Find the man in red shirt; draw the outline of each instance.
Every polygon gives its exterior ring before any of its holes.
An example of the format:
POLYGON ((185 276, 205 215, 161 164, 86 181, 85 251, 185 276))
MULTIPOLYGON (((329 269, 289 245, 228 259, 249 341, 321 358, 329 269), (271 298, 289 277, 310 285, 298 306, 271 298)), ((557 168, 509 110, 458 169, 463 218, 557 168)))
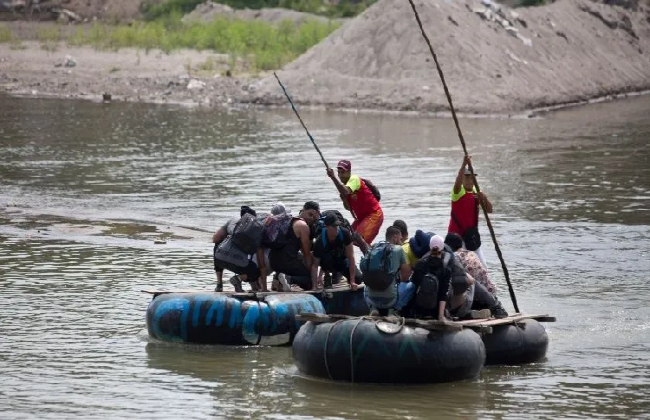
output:
POLYGON ((371 244, 379 232, 384 218, 383 212, 377 200, 370 189, 360 177, 351 173, 351 162, 347 160, 342 160, 337 163, 338 180, 332 168, 327 168, 327 175, 331 178, 339 192, 344 204, 345 208, 349 210, 355 219, 351 226, 354 231, 360 235, 367 244, 371 244))
MULTIPOLYGON (((451 195, 451 216, 448 228, 448 233, 455 233, 463 237, 469 228, 478 227, 478 223, 480 202, 482 202, 487 212, 492 213, 493 209, 491 204, 484 192, 478 194, 475 187, 473 178, 467 166, 471 162, 471 158, 468 156, 463 159, 462 165, 458 173, 451 195)), ((474 251, 486 268, 487 266, 480 247, 474 251)))

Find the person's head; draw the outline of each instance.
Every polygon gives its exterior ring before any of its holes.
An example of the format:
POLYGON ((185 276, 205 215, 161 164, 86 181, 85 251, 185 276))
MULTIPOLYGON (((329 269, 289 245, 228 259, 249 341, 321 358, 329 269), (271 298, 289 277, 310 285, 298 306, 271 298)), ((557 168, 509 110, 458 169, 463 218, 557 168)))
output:
POLYGON ((300 217, 304 219, 306 223, 310 226, 314 225, 318 221, 320 217, 320 208, 318 203, 314 201, 307 201, 304 205, 302 210, 300 212, 300 217))
POLYGON ((435 235, 431 237, 429 244, 430 251, 430 255, 433 257, 441 257, 444 249, 444 242, 443 238, 439 235, 435 235))
POLYGON ((446 237, 445 238, 444 243, 446 244, 455 252, 461 248, 462 248, 463 244, 463 240, 461 236, 459 234, 455 233, 448 233, 446 237))
POLYGON ((338 218, 335 214, 331 213, 326 216, 324 220, 324 225, 329 234, 333 236, 338 234, 338 229, 340 225, 340 222, 338 218))
POLYGON ((246 205, 240 207, 240 217, 243 217, 245 213, 246 214, 251 214, 251 215, 256 217, 256 213, 255 210, 254 210, 248 206, 244 206, 246 205))
MULTIPOLYGON (((465 189, 468 193, 472 191, 474 187, 474 180, 469 169, 470 168, 466 166, 463 179, 463 185, 465 189)), ((474 175, 478 177, 478 175, 475 171, 474 175)))
POLYGON ((340 160, 337 165, 337 171, 339 179, 344 183, 344 184, 348 182, 351 176, 351 162, 348 160, 340 160))
POLYGON ((273 215, 279 215, 285 213, 286 213, 286 209, 283 203, 279 202, 272 206, 271 213, 273 215))
POLYGON ((386 242, 396 245, 400 245, 402 243, 401 238, 401 234, 400 229, 394 226, 391 226, 387 228, 386 233, 386 242))
POLYGON ((392 226, 393 226, 399 229, 401 234, 401 238, 402 242, 409 240, 407 224, 403 220, 397 219, 399 220, 395 220, 392 226))

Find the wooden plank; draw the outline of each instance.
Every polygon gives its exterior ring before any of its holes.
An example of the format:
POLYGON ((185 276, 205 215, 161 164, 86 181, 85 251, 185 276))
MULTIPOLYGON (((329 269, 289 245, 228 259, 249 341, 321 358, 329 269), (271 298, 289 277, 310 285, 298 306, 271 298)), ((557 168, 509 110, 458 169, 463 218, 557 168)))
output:
POLYGON ((476 326, 480 325, 485 326, 491 326, 506 325, 515 323, 515 322, 527 319, 533 319, 539 322, 555 322, 556 318, 545 314, 543 315, 537 315, 533 314, 529 315, 520 314, 518 315, 512 315, 508 317, 499 319, 479 319, 459 321, 455 321, 455 323, 468 327, 476 326))
POLYGON ((272 291, 264 292, 246 292, 238 293, 233 291, 215 292, 214 289, 180 289, 172 290, 150 289, 141 289, 141 292, 154 295, 177 293, 211 293, 220 294, 237 297, 249 297, 253 298, 279 294, 286 294, 290 293, 299 294, 312 294, 333 293, 349 291, 349 285, 345 284, 343 286, 339 286, 329 289, 299 291, 283 292, 272 291))
MULTIPOLYGON (((417 327, 433 331, 459 331, 465 328, 469 328, 485 333, 491 333, 493 328, 480 325, 466 327, 450 321, 426 320, 408 318, 404 318, 404 325, 412 327, 417 327)), ((400 318, 390 317, 373 317, 369 316, 359 317, 335 314, 330 315, 324 314, 305 314, 296 314, 296 319, 300 321, 309 321, 317 323, 329 323, 341 320, 351 320, 366 319, 370 321, 382 321, 386 322, 399 323, 400 318)))

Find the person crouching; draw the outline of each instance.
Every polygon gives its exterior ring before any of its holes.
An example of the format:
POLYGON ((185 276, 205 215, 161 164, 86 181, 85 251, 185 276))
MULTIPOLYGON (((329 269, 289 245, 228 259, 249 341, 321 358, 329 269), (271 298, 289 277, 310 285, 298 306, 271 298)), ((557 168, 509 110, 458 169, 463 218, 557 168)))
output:
POLYGON ((415 290, 414 285, 409 282, 410 269, 401 246, 401 231, 396 227, 392 226, 387 229, 385 240, 371 246, 367 253, 362 257, 360 265, 365 286, 364 295, 366 303, 370 309, 370 316, 379 316, 381 311, 388 310, 388 316, 399 316, 399 312, 413 297, 415 290))
POLYGON ((361 275, 357 271, 354 253, 352 236, 350 231, 342 226, 338 218, 335 214, 328 214, 324 220, 324 225, 313 244, 312 281, 319 289, 321 285, 318 281, 318 271, 319 267, 325 272, 329 274, 334 272, 345 273, 348 279, 351 290, 357 290, 357 286, 361 281, 361 275))

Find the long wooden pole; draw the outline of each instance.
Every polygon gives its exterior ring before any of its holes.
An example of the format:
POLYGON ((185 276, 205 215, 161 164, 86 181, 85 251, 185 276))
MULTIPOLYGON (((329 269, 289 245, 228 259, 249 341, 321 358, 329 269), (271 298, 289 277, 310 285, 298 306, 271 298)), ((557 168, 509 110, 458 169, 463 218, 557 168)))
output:
MULTIPOLYGON (((292 100, 288 94, 284 86, 275 72, 273 74, 278 82, 290 104, 294 112, 307 134, 316 150, 319 154, 321 158, 327 169, 330 169, 324 157, 316 143, 303 121, 294 104, 292 100)), ((350 206, 349 210, 355 220, 357 219, 356 215, 350 206)), ((342 200, 346 200, 343 198, 342 196, 342 200)), ((347 204, 349 208, 349 203, 347 203, 347 204)))
MULTIPOLYGON (((413 0, 408 0, 414 13, 416 19, 422 35, 426 42, 433 58, 443 86, 450 108, 452 115, 465 156, 468 156, 466 145, 452 101, 442 70, 430 41, 424 30, 420 17, 414 4, 413 0)), ((503 270, 506 281, 508 286, 509 292, 515 311, 519 313, 519 309, 514 291, 510 280, 508 271, 496 238, 494 230, 483 202, 479 200, 485 217, 487 225, 503 270)), ((480 189, 471 162, 468 165, 478 193, 480 193, 480 189)))
POLYGON ((274 75, 290 104, 295 114, 303 127, 316 150, 320 156, 320 157, 327 169, 330 169, 324 157, 316 143, 303 121, 294 104, 292 100, 288 94, 284 86, 275 72, 273 72, 274 75))

